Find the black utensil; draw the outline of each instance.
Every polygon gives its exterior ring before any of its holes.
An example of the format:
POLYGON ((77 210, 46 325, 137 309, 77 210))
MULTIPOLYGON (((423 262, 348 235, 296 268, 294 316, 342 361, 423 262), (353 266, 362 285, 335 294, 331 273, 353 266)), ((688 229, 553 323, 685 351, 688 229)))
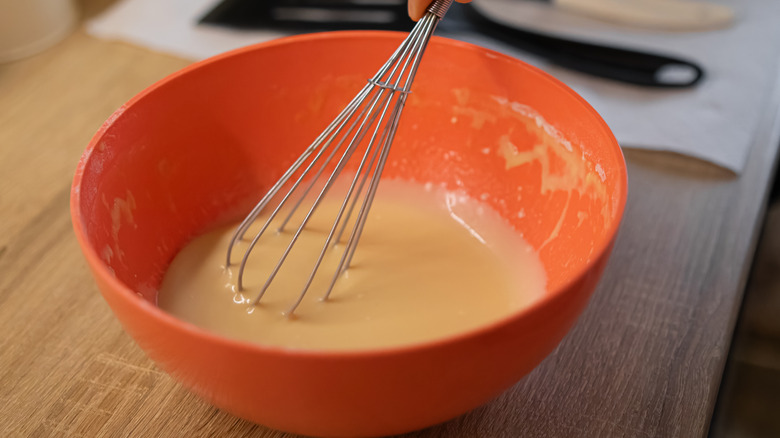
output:
MULTIPOLYGON (((704 78, 704 70, 692 61, 654 53, 569 39, 500 23, 484 14, 471 4, 464 4, 452 8, 439 27, 443 34, 469 32, 488 36, 511 46, 546 59, 559 66, 591 75, 640 86, 662 88, 682 88, 694 86, 704 78)), ((347 29, 361 29, 410 30, 413 24, 407 17, 406 0, 386 0, 379 2, 360 0, 224 0, 205 15, 199 23, 250 29, 273 29, 292 32, 347 29)))
POLYGON ((705 77, 703 69, 691 61, 659 54, 567 39, 538 32, 534 32, 499 23, 483 14, 470 4, 466 4, 464 9, 467 22, 481 33, 530 53, 540 56, 557 65, 588 74, 636 85, 665 88, 681 88, 693 86, 705 77))

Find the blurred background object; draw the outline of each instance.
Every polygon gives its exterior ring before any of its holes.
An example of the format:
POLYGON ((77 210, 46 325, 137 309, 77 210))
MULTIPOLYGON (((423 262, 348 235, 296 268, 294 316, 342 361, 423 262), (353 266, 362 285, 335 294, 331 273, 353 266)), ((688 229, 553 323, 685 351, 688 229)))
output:
POLYGON ((33 55, 55 44, 63 39, 73 30, 78 17, 77 8, 72 0, 0 0, 0 62, 7 62, 33 55))
POLYGON ((728 26, 734 21, 734 12, 730 7, 701 1, 673 0, 541 0, 569 12, 583 15, 610 22, 651 29, 682 31, 701 31, 715 29, 728 26))
MULTIPOLYGON (((470 4, 464 4, 454 8, 439 28, 443 35, 477 34, 487 36, 565 68, 595 76, 630 84, 661 88, 684 88, 696 85, 705 74, 701 67, 685 57, 673 57, 665 55, 662 50, 641 50, 609 44, 593 44, 580 39, 561 38, 553 33, 534 32, 524 28, 500 23, 470 4), (685 72, 677 75, 664 75, 663 72, 672 70, 685 72)), ((282 32, 306 32, 326 30, 375 29, 408 31, 412 22, 407 17, 406 0, 385 0, 370 2, 359 0, 270 0, 262 2, 247 0, 223 0, 198 21, 201 23, 245 30, 274 30, 282 32)))

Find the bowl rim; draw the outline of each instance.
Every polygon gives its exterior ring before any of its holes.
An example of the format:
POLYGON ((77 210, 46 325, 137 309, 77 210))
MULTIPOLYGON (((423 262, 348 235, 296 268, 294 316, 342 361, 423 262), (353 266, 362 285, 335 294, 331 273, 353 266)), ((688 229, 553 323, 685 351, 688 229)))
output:
POLYGON ((611 130, 598 112, 582 97, 558 79, 540 69, 514 57, 470 43, 437 36, 433 37, 430 44, 443 45, 481 52, 495 59, 514 64, 547 81, 591 112, 597 125, 608 134, 608 142, 612 144, 617 158, 622 164, 614 171, 614 177, 619 180, 616 186, 610 225, 605 232, 606 237, 595 245, 590 260, 574 271, 570 278, 554 290, 549 290, 542 296, 529 305, 506 316, 471 330, 415 343, 373 348, 347 349, 313 349, 289 347, 236 339, 215 333, 175 317, 141 297, 128 286, 114 276, 88 240, 81 212, 81 183, 86 166, 105 133, 121 115, 136 103, 166 84, 203 67, 225 59, 268 48, 310 41, 353 38, 392 39, 401 40, 408 33, 393 31, 367 30, 348 30, 309 33, 283 37, 234 49, 193 63, 168 75, 142 90, 113 112, 94 134, 80 158, 74 175, 70 193, 70 213, 75 234, 80 247, 94 275, 110 287, 112 293, 137 310, 165 325, 194 337, 202 338, 210 342, 249 353, 257 353, 309 359, 362 358, 407 354, 444 347, 479 337, 520 320, 548 306, 587 274, 590 266, 595 262, 610 255, 609 251, 616 239, 623 217, 627 201, 628 189, 627 170, 623 153, 611 130))

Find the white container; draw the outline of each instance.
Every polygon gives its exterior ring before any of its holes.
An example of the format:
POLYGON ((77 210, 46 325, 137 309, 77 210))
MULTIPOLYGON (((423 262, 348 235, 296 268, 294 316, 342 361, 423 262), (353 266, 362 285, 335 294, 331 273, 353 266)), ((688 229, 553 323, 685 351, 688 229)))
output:
POLYGON ((78 16, 76 8, 72 0, 0 0, 0 63, 12 61, 38 53, 62 40, 71 32, 77 22, 78 16))

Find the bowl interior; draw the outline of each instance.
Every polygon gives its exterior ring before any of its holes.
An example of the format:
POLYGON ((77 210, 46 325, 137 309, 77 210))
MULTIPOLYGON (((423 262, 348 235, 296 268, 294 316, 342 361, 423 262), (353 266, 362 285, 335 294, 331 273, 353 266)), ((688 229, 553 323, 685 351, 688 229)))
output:
MULTIPOLYGON (((155 302, 156 289, 171 258, 194 234, 242 216, 353 96, 399 44, 401 34, 344 32, 281 40, 261 47, 239 50, 193 66, 154 85, 121 108, 97 133, 82 161, 74 187, 79 221, 93 252, 117 278, 148 301, 155 302)), ((625 170, 622 155, 609 129, 591 107, 565 86, 521 62, 466 44, 435 38, 427 51, 410 96, 383 177, 399 178, 460 189, 492 206, 538 250, 547 272, 550 292, 583 273, 591 259, 603 252, 615 233, 625 198, 625 170)))

